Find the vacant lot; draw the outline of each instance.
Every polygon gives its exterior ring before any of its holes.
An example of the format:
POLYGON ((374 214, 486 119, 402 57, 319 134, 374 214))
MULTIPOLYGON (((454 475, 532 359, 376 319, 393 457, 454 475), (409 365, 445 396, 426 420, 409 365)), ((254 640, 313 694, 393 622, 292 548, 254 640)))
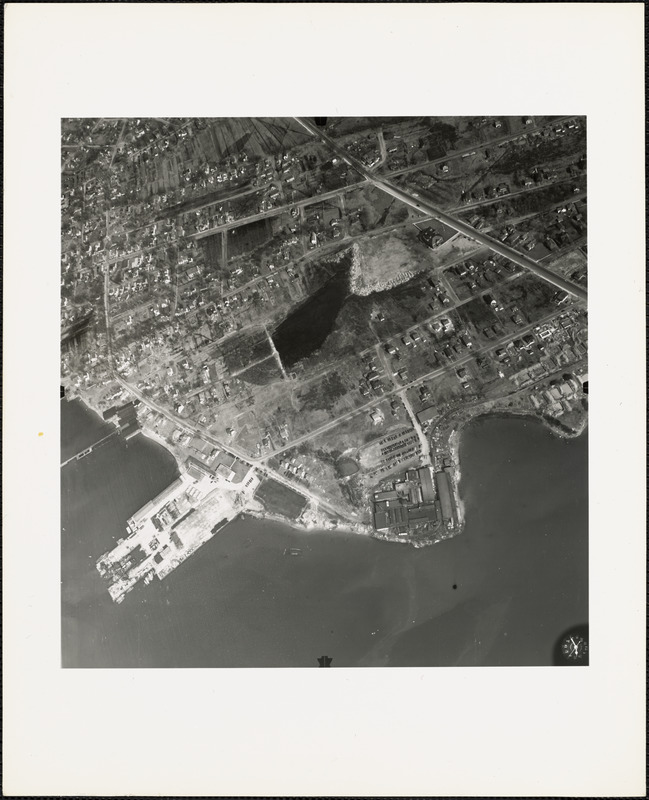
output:
POLYGON ((477 297, 458 309, 458 312, 462 320, 467 327, 473 326, 482 340, 485 340, 482 334, 483 328, 489 328, 498 322, 499 320, 488 303, 481 297, 477 297))
POLYGON ((307 388, 297 394, 298 402, 300 403, 301 409, 309 411, 318 409, 331 410, 337 401, 347 393, 348 388, 338 372, 333 371, 326 374, 322 379, 310 383, 307 388))
POLYGON ((302 512, 307 502, 306 498, 280 483, 272 479, 266 479, 259 487, 255 495, 255 499, 259 500, 264 506, 268 513, 281 515, 293 519, 297 519, 302 512))
POLYGON ((389 234, 370 239, 364 239, 358 248, 360 269, 355 272, 352 286, 356 294, 365 295, 397 285, 413 275, 422 268, 421 263, 421 257, 409 244, 395 234, 389 234))
POLYGON ((263 219, 230 230, 228 236, 228 252, 230 257, 235 257, 243 253, 247 253, 254 250, 261 245, 267 242, 272 236, 272 227, 269 220, 263 219))
POLYGON ((197 136, 204 154, 209 160, 217 162, 229 156, 235 155, 239 158, 243 152, 252 158, 264 157, 269 154, 286 150, 308 141, 309 135, 293 118, 219 118, 208 120, 206 128, 197 136))
POLYGON ((236 335, 229 339, 223 344, 222 353, 225 363, 229 371, 233 372, 241 370, 248 365, 272 356, 269 340, 264 331, 259 331, 252 334, 242 334, 236 335))
POLYGON ((238 375, 240 380, 256 385, 266 385, 282 378, 282 375, 274 356, 270 356, 265 360, 251 367, 238 375))
POLYGON ((569 278, 576 274, 580 274, 586 269, 587 263, 586 257, 580 250, 576 249, 564 254, 558 258, 553 260, 547 264, 548 268, 558 274, 569 278))
POLYGON ((219 273, 223 266, 222 261, 222 234, 218 233, 200 240, 199 241, 203 249, 206 264, 209 270, 214 272, 219 273))
POLYGON ((502 286, 499 290, 499 294, 502 304, 507 306, 516 304, 531 322, 549 313, 557 308, 555 297, 558 293, 556 288, 532 275, 523 275, 519 281, 502 286))

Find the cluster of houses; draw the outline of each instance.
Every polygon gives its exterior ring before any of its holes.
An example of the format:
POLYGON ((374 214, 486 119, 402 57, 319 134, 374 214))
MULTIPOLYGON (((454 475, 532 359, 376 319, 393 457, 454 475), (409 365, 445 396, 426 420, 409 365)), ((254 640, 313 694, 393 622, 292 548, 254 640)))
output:
POLYGON ((554 379, 545 386, 536 387, 535 392, 529 396, 535 409, 542 411, 554 417, 559 417, 566 413, 573 412, 573 402, 581 399, 585 392, 584 387, 588 380, 588 374, 584 373, 578 376, 568 374, 561 379, 554 379))
MULTIPOLYGON (((377 366, 376 360, 372 354, 366 354, 363 358, 363 362, 367 370, 361 379, 359 379, 359 391, 363 397, 368 397, 373 396, 378 397, 384 394, 387 387, 384 378, 383 370, 377 366)), ((374 424, 379 424, 376 420, 374 424)))
POLYGON ((306 465, 296 456, 279 458, 279 469, 293 480, 307 488, 310 486, 309 473, 306 465))

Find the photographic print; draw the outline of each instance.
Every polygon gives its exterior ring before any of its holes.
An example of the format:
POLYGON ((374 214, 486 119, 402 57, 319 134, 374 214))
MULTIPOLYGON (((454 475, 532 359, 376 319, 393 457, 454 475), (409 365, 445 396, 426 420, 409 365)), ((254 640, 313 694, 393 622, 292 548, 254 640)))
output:
POLYGON ((646 533, 644 94, 644 6, 636 3, 116 3, 8 3, 5 15, 5 140, 3 478, 3 790, 7 796, 332 797, 625 797, 645 795, 646 533))
POLYGON ((61 653, 63 667, 375 667, 564 666, 588 664, 588 385, 586 116, 564 114, 473 117, 62 118, 61 125, 61 653))

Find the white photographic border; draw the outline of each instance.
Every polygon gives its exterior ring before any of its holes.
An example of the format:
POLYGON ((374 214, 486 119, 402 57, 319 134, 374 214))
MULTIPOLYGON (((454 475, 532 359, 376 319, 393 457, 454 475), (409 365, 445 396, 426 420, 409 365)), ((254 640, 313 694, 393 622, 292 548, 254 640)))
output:
POLYGON ((5 99, 3 564, 4 614, 4 792, 11 795, 330 796, 645 796, 645 418, 644 3, 205 3, 9 3, 5 5, 5 99), (73 116, 507 115, 524 114, 586 114, 588 127, 590 559, 591 665, 586 669, 526 669, 137 670, 62 670, 60 664, 59 381, 60 119, 73 116))

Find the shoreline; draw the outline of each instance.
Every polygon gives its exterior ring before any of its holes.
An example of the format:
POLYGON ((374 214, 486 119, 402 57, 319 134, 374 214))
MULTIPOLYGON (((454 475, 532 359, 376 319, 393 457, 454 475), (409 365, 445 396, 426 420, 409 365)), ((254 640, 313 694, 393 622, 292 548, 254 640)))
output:
MULTIPOLYGON (((465 515, 465 507, 460 490, 460 484, 462 476, 460 459, 459 455, 463 431, 469 424, 481 418, 492 418, 530 420, 536 421, 556 437, 567 440, 578 438, 588 429, 588 414, 585 413, 577 428, 569 428, 561 423, 532 410, 518 409, 518 410, 481 407, 466 419, 462 419, 452 425, 450 434, 448 435, 446 451, 450 453, 452 464, 452 471, 454 483, 454 497, 457 511, 458 521, 457 531, 453 535, 459 535, 464 532, 466 520, 465 515)), ((407 542, 416 546, 423 545, 408 538, 407 542)))
MULTIPOLYGON (((384 542, 402 543, 420 549, 454 537, 463 533, 466 525, 466 511, 460 488, 462 476, 460 450, 464 429, 471 423, 481 418, 519 419, 536 421, 558 438, 569 440, 580 437, 588 428, 588 413, 584 414, 577 428, 569 428, 558 421, 544 416, 533 410, 502 408, 493 407, 495 403, 490 407, 480 407, 467 417, 451 424, 445 449, 450 456, 457 524, 452 536, 433 540, 418 539, 414 537, 393 537, 382 535, 370 527, 357 527, 342 523, 332 526, 324 519, 318 519, 318 512, 308 504, 298 520, 265 511, 244 503, 239 514, 233 520, 248 517, 262 521, 266 520, 286 526, 301 533, 318 532, 326 533, 337 532, 362 536, 384 542), (302 520, 303 515, 308 519, 302 520)), ((162 448, 173 457, 179 475, 183 474, 181 465, 184 458, 165 438, 139 421, 139 433, 162 448)), ((65 397, 66 401, 78 400, 104 424, 108 424, 103 418, 103 413, 87 398, 75 393, 65 397)))
POLYGON ((553 434, 560 438, 569 439, 578 438, 588 427, 588 415, 585 415, 579 426, 576 430, 572 428, 568 430, 559 422, 539 414, 535 411, 504 409, 488 409, 477 413, 459 423, 457 428, 454 429, 454 433, 460 434, 465 427, 472 422, 482 417, 490 417, 506 419, 510 418, 534 420, 542 425, 553 434))
MULTIPOLYGON (((178 454, 174 450, 172 445, 163 437, 152 430, 143 426, 140 420, 138 420, 139 429, 132 435, 134 436, 140 433, 146 438, 163 448, 174 458, 179 475, 182 475, 181 465, 181 461, 178 454)), ((76 396, 66 397, 66 401, 78 400, 84 405, 87 410, 94 414, 103 425, 108 425, 114 428, 108 421, 103 419, 103 413, 90 403, 88 399, 77 394, 76 396)))
POLYGON ((69 390, 66 390, 66 394, 64 398, 67 403, 76 400, 82 403, 83 406, 98 417, 103 424, 109 424, 103 418, 103 412, 101 412, 90 402, 88 398, 79 394, 70 395, 69 390))
POLYGON ((262 521, 270 521, 290 528, 304 534, 312 533, 343 533, 364 536, 368 538, 375 538, 370 531, 358 530, 350 526, 342 525, 338 525, 335 527, 327 527, 323 524, 313 523, 305 523, 285 517, 279 514, 275 514, 251 508, 243 508, 238 517, 248 517, 262 521))
MULTIPOLYGON (((244 505, 238 515, 234 518, 228 524, 242 517, 248 516, 262 521, 266 520, 287 526, 302 533, 307 533, 314 531, 326 533, 339 532, 365 536, 371 538, 375 538, 370 530, 357 529, 349 525, 339 524, 334 527, 327 527, 324 521, 319 525, 316 521, 312 523, 302 522, 280 515, 258 510, 251 506, 244 505)), ((165 449, 174 459, 179 475, 182 475, 181 463, 183 459, 173 446, 162 436, 150 428, 145 426, 139 421, 140 426, 138 432, 150 441, 165 449)), ((86 398, 78 394, 72 395, 66 393, 65 402, 77 400, 96 417, 101 424, 110 425, 107 421, 103 419, 103 413, 86 398)))

